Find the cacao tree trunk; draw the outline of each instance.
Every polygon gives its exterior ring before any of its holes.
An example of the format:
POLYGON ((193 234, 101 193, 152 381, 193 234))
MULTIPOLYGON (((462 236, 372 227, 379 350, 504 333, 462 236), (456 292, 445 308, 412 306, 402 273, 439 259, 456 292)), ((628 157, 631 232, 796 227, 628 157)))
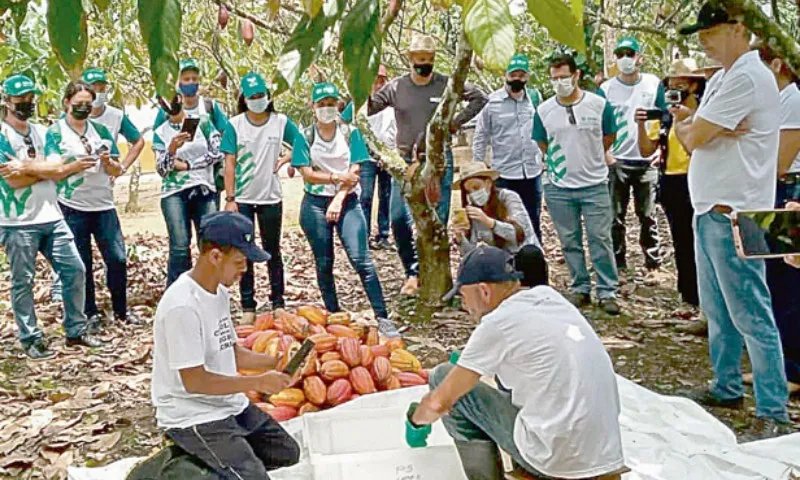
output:
POLYGON ((125 213, 135 213, 140 210, 139 203, 139 193, 141 170, 141 165, 138 159, 134 162, 129 181, 129 190, 128 201, 124 209, 125 213))

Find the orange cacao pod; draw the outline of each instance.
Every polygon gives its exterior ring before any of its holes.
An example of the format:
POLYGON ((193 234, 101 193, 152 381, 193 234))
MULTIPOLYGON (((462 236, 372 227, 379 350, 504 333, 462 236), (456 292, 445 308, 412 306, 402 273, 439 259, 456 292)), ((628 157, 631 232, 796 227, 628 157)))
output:
POLYGON ((269 398, 270 403, 271 403, 277 407, 286 406, 294 408, 298 408, 306 399, 303 390, 295 388, 287 388, 276 394, 271 395, 269 398))
POLYGON ((310 323, 314 325, 327 326, 327 314, 321 309, 315 306, 309 305, 304 305, 306 306, 301 306, 296 309, 296 314, 304 318, 310 323))
POLYGON ((351 323, 350 328, 354 330, 359 336, 359 340, 365 342, 367 338, 369 327, 365 325, 358 323, 351 323))
POLYGON ((329 405, 336 406, 349 400, 353 393, 353 387, 347 379, 341 378, 333 382, 328 389, 326 398, 329 405))
POLYGON ((342 358, 340 353, 335 351, 330 351, 332 352, 327 352, 323 354, 320 358, 320 360, 322 363, 333 360, 341 360, 342 358))
POLYGON ((411 353, 403 349, 396 349, 391 352, 390 361, 393 367, 405 372, 417 372, 422 368, 418 359, 411 353))
POLYGON ((323 363, 319 368, 319 373, 322 378, 328 381, 333 381, 333 380, 345 377, 349 374, 349 369, 345 363, 340 360, 331 360, 323 363))
POLYGON ((254 327, 256 331, 262 331, 267 330, 272 328, 274 320, 273 313, 264 313, 257 316, 256 321, 254 327))
POLYGON ((390 355, 391 351, 384 345, 377 345, 373 346, 370 346, 370 349, 375 356, 378 357, 384 357, 388 359, 390 355))
POLYGON ((371 370, 376 383, 380 385, 385 384, 389 380, 392 375, 392 369, 390 361, 384 357, 376 357, 373 363, 371 370))
POLYGON ((273 329, 283 332, 284 328, 283 323, 283 319, 279 316, 275 316, 273 323, 273 329))
POLYGON ((339 349, 343 360, 351 367, 355 367, 361 364, 361 359, 360 342, 358 339, 350 338, 341 338, 339 344, 339 349))
POLYGON ((385 390, 393 390, 402 388, 402 385, 400 381, 396 375, 391 375, 389 379, 386 383, 385 390))
POLYGON ((371 366, 375 358, 375 357, 370 348, 364 345, 360 345, 361 357, 361 366, 368 368, 371 366))
POLYGON ((402 387, 406 387, 423 385, 427 385, 427 382, 421 377, 415 373, 407 372, 401 372, 395 375, 399 381, 402 387))
POLYGON ((342 325, 329 325, 327 328, 328 333, 340 338, 345 337, 353 338, 357 339, 361 337, 352 329, 346 326, 342 325))
POLYGON ((320 411, 320 408, 312 403, 306 403, 299 409, 298 414, 298 416, 301 416, 307 413, 311 413, 315 412, 320 411))
POLYGON ((276 407, 271 409, 266 412, 275 420, 279 422, 285 421, 296 417, 298 412, 296 408, 285 406, 276 407))
POLYGON ((405 344, 402 339, 398 337, 399 338, 393 338, 386 340, 384 344, 389 350, 393 351, 399 349, 405 349, 405 344))
POLYGON ((378 329, 374 327, 370 327, 368 332, 367 337, 365 342, 367 346, 374 346, 379 344, 379 334, 378 329))
POLYGON ((307 377, 313 375, 317 372, 318 364, 318 356, 316 351, 312 351, 306 359, 306 360, 301 371, 301 377, 307 377))
POLYGON ((276 408, 275 406, 269 403, 263 402, 259 402, 254 404, 255 406, 264 412, 267 413, 272 410, 276 408))
POLYGON ((257 404, 262 402, 263 401, 261 393, 257 391, 248 391, 244 393, 252 403, 257 404))
POLYGON ((304 379, 303 384, 303 390, 308 401, 317 405, 321 405, 325 402, 327 393, 327 388, 322 380, 316 376, 311 376, 304 379))
POLYGON ((309 323, 305 318, 287 313, 283 318, 283 322, 284 332, 287 334, 302 340, 308 337, 310 333, 309 323))
POLYGON ((242 341, 241 345, 245 348, 252 350, 255 342, 262 332, 256 331, 252 333, 244 339, 237 339, 242 341))
POLYGON ((253 351, 259 353, 264 353, 265 352, 270 341, 278 336, 278 332, 275 330, 266 330, 264 331, 258 331, 254 332, 255 338, 252 348, 253 351))
POLYGON ((336 312, 338 313, 333 313, 329 315, 327 321, 329 325, 337 325, 350 326, 351 322, 351 315, 347 312, 336 312))
POLYGON ((255 331, 254 325, 239 325, 235 327, 235 331, 237 335, 237 337, 242 338, 246 338, 255 331))
POLYGON ((320 353, 327 352, 333 350, 337 347, 338 341, 337 337, 327 333, 320 334, 316 334, 308 338, 315 344, 315 350, 320 353))
POLYGON ((312 335, 327 334, 327 332, 325 328, 325 326, 320 325, 310 324, 309 328, 311 336, 312 335))
POLYGON ((376 392, 375 384, 368 370, 364 367, 358 366, 351 370, 349 378, 354 390, 360 394, 367 394, 376 392))

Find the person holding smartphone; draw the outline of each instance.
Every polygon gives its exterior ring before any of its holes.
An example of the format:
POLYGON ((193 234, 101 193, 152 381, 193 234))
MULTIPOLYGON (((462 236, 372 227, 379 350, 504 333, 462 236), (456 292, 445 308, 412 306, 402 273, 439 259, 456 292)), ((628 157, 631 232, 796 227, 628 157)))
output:
MULTIPOLYGON (((293 121, 283 114, 275 112, 270 92, 262 76, 252 71, 241 78, 241 92, 239 102, 239 114, 230 119, 223 136, 220 149, 225 155, 225 187, 226 195, 225 210, 238 212, 258 224, 262 246, 270 255, 268 266, 271 290, 270 299, 272 309, 283 309, 285 305, 284 296, 285 287, 283 261, 280 247, 283 208, 281 182, 277 172, 283 165, 280 155, 283 142, 292 145, 294 156, 307 155, 306 140, 293 121)), ((243 316, 242 321, 247 324, 255 322, 256 301, 254 293, 254 274, 253 265, 250 261, 246 272, 242 277, 240 287, 243 316)))
POLYGON ((91 242, 93 237, 106 265, 106 282, 111 294, 114 321, 137 325, 142 321, 127 311, 127 265, 125 244, 114 202, 112 180, 122 174, 124 169, 119 160, 119 152, 112 135, 106 127, 89 119, 96 94, 88 84, 80 80, 67 85, 63 100, 66 108, 66 115, 51 126, 47 132, 45 153, 48 157, 63 158, 67 161, 82 158, 92 158, 96 163, 93 168, 71 176, 58 183, 59 205, 74 236, 77 247, 86 268, 86 292, 84 312, 89 319, 91 331, 99 331, 104 317, 96 303, 91 242))
POLYGON ((223 156, 219 151, 220 135, 207 115, 190 118, 183 108, 183 96, 177 92, 170 101, 159 96, 160 107, 169 113, 169 120, 158 126, 153 133, 153 148, 157 158, 156 170, 162 178, 161 197, 161 209, 166 222, 169 239, 169 251, 167 287, 192 266, 191 253, 192 225, 198 230, 203 217, 218 210, 214 177, 214 167, 222 161, 223 156))

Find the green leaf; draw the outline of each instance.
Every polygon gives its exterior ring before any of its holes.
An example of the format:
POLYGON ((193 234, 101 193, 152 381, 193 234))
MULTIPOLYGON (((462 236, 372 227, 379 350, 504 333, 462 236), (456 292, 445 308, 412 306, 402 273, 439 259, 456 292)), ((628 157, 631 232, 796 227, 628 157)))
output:
POLYGON ((380 5, 379 0, 359 0, 342 20, 340 48, 343 53, 343 65, 348 73, 347 80, 348 88, 353 98, 354 106, 356 112, 370 95, 373 81, 377 75, 377 71, 380 63, 382 38, 380 32, 380 5))
POLYGON ((475 51, 484 61, 491 70, 504 70, 515 52, 516 38, 515 29, 507 0, 470 0, 465 7, 463 16, 464 30, 467 38, 475 51))
POLYGON ((315 18, 322 8, 323 4, 323 0, 303 0, 301 1, 304 12, 311 18, 315 18))
POLYGON ((73 79, 80 75, 86 55, 88 43, 87 24, 87 14, 83 9, 82 0, 59 0, 48 2, 47 19, 47 27, 51 46, 60 62, 69 73, 73 79))
POLYGON ((582 21, 575 18, 572 9, 565 4, 562 0, 528 0, 528 10, 540 24, 546 28, 552 38, 583 53, 586 49, 582 21))
POLYGON ((150 69, 158 94, 166 98, 170 98, 174 95, 178 69, 178 61, 177 54, 180 43, 182 16, 180 0, 138 0, 138 19, 143 38, 146 44, 150 58, 150 69))
POLYGON ((94 5, 98 8, 101 12, 106 10, 109 6, 111 2, 111 0, 93 0, 94 5))
POLYGON ((570 0, 570 5, 573 15, 575 19, 582 23, 584 8, 584 0, 570 0))

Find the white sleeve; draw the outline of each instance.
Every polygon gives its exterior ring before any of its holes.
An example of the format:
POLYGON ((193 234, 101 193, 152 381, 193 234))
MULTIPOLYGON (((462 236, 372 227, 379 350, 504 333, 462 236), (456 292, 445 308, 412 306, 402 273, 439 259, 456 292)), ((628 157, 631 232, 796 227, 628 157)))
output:
POLYGON ((466 369, 484 376, 492 377, 496 374, 499 366, 504 358, 504 347, 506 343, 503 337, 502 332, 491 323, 482 322, 473 332, 468 341, 466 346, 459 359, 458 365, 466 369))
POLYGON ((697 116, 726 129, 733 130, 751 113, 758 101, 753 80, 747 75, 739 75, 734 77, 724 79, 720 87, 697 112, 697 116))
POLYGON ((795 94, 781 102, 781 115, 780 130, 791 130, 800 129, 800 94, 795 94))
POLYGON ((164 326, 169 369, 178 370, 203 365, 205 361, 205 349, 202 332, 202 323, 196 311, 188 307, 176 307, 168 312, 164 317, 164 326))

